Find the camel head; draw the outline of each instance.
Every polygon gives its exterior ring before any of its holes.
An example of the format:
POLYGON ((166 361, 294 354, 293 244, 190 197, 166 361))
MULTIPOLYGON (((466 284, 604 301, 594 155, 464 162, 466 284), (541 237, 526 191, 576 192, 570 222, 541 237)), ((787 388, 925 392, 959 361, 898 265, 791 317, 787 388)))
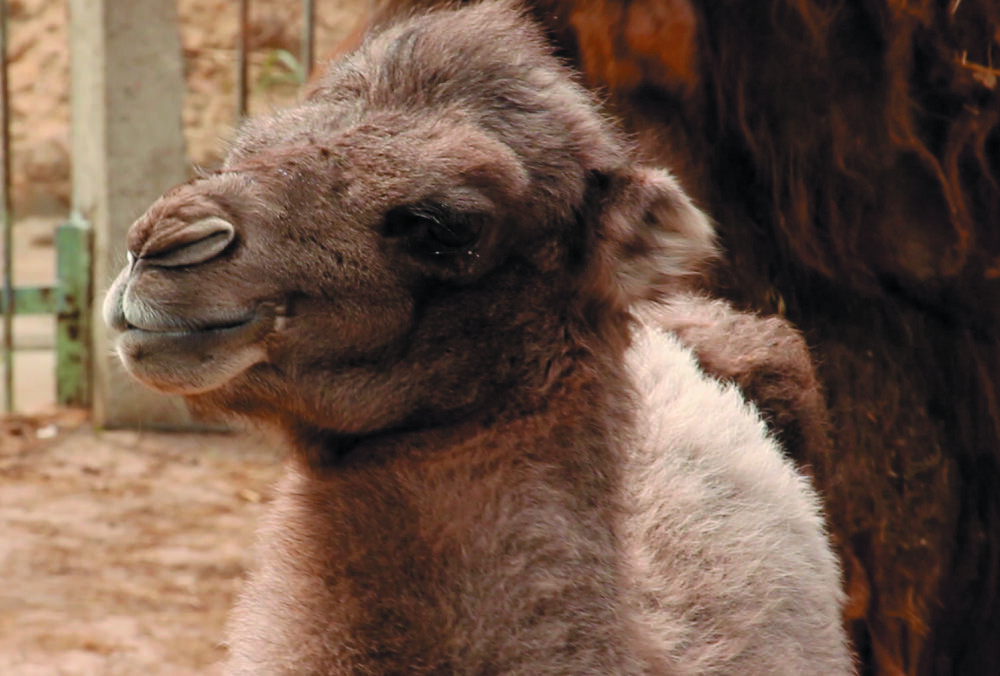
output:
POLYGON ((625 345, 630 303, 662 294, 712 253, 712 229, 666 172, 637 166, 625 141, 567 69, 551 55, 533 24, 503 6, 487 5, 474 10, 446 11, 404 21, 366 40, 358 51, 331 65, 300 106, 243 124, 221 169, 168 191, 135 222, 128 235, 129 260, 108 293, 103 312, 108 324, 119 331, 116 350, 129 374, 156 390, 185 395, 196 408, 276 421, 284 425, 362 434, 481 410, 502 396, 557 379, 559 355, 583 345, 625 345))

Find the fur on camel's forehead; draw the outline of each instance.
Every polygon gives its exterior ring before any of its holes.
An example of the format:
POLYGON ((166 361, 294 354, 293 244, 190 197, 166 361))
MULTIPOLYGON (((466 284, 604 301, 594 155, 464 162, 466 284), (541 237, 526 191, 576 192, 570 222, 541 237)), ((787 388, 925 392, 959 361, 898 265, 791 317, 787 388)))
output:
MULTIPOLYGON (((581 199, 588 172, 613 171, 627 163, 627 149, 614 124, 604 117, 594 97, 577 83, 574 74, 551 54, 537 25, 506 5, 490 4, 460 11, 446 11, 408 19, 368 38, 357 51, 335 61, 312 87, 303 106, 248 122, 236 139, 226 165, 237 166, 253 156, 283 147, 307 147, 339 138, 341 162, 351 164, 352 147, 370 163, 384 157, 385 163, 411 162, 407 150, 414 155, 410 170, 435 172, 434 159, 474 154, 486 144, 474 141, 477 135, 502 144, 519 162, 534 194, 521 196, 572 207, 581 199)), ((465 176, 475 171, 463 166, 465 176)))

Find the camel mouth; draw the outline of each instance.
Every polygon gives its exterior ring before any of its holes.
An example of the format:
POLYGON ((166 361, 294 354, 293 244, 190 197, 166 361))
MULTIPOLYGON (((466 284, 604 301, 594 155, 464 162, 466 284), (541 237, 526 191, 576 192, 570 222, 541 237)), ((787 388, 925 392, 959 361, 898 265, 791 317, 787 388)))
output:
POLYGON ((238 329, 254 322, 257 316, 251 315, 240 319, 230 320, 211 320, 197 323, 188 328, 180 328, 173 326, 136 325, 126 320, 124 325, 123 334, 133 331, 141 334, 148 334, 160 336, 167 338, 179 338, 196 336, 200 334, 209 334, 230 331, 238 329))
POLYGON ((243 319, 211 322, 188 328, 158 326, 141 328, 127 323, 117 340, 116 350, 127 371, 136 378, 154 389, 171 394, 199 394, 219 387, 257 363, 267 361, 266 338, 279 329, 282 318, 272 310, 262 309, 243 319))
POLYGON ((141 327, 127 323, 118 340, 160 349, 171 346, 176 349, 182 349, 186 346, 191 349, 204 348, 210 344, 239 342, 241 339, 248 338, 270 318, 258 315, 237 321, 229 321, 207 324, 191 328, 141 327))

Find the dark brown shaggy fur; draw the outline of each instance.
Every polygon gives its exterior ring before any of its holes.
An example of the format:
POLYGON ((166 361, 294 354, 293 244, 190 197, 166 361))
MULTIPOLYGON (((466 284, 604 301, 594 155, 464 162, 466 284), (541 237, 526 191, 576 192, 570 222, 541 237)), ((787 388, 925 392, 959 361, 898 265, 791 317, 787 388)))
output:
MULTIPOLYGON (((992 0, 791 0, 716 2, 696 0, 533 0, 530 4, 564 54, 583 69, 590 84, 606 91, 652 158, 671 164, 717 218, 729 265, 720 267, 713 286, 743 306, 784 313, 803 330, 816 351, 832 415, 836 462, 818 475, 848 566, 852 602, 848 612, 857 646, 872 674, 1000 674, 1000 433, 1000 94, 1000 5, 992 0)), ((376 3, 375 22, 405 6, 432 4, 387 0, 376 3)), ((822 467, 815 452, 806 447, 800 461, 822 467)))

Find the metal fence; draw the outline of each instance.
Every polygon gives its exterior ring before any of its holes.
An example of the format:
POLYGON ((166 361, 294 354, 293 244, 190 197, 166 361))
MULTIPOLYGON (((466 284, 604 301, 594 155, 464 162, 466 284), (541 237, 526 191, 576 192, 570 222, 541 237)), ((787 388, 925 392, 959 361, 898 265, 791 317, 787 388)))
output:
MULTIPOLYGON (((55 323, 55 402, 65 406, 90 406, 92 390, 93 344, 91 332, 92 267, 90 224, 78 217, 72 217, 57 229, 55 238, 56 278, 51 285, 15 286, 13 224, 11 201, 11 162, 8 49, 8 0, 0 1, 0 155, 0 211, 3 253, 2 270, 3 282, 1 303, 3 340, 0 349, 3 365, 2 387, 4 412, 8 413, 16 409, 14 373, 15 346, 14 337, 14 315, 51 315, 55 323)), ((238 119, 246 115, 248 103, 248 30, 249 0, 238 2, 239 24, 236 65, 236 114, 238 119)), ((299 62, 307 77, 314 63, 315 0, 302 0, 303 25, 299 62)))
POLYGON ((0 132, 0 173, 0 215, 3 225, 3 293, 0 303, 3 319, 3 411, 10 413, 14 408, 14 315, 47 314, 53 316, 56 324, 56 400, 60 405, 85 406, 90 402, 89 374, 90 270, 90 233, 86 223, 74 219, 59 227, 56 236, 57 268, 56 283, 45 286, 14 286, 13 224, 11 201, 11 173, 10 108, 7 19, 8 9, 6 0, 0 0, 0 117, 2 121, 0 132))

